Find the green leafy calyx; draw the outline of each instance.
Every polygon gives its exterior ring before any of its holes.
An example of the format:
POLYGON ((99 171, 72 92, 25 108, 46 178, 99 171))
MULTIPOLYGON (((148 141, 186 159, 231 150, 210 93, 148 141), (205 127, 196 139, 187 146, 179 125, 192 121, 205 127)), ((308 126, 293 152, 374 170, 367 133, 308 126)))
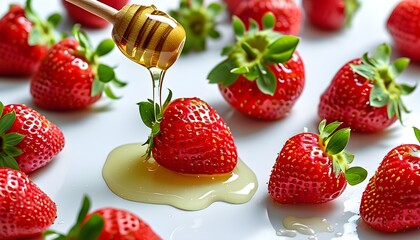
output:
POLYGON ((339 129, 341 122, 333 122, 327 125, 326 120, 322 120, 319 125, 319 136, 320 144, 324 149, 324 150, 332 159, 333 165, 333 169, 337 177, 342 171, 347 181, 351 185, 355 185, 360 183, 365 180, 367 176, 367 172, 364 168, 360 167, 353 167, 349 168, 349 164, 353 162, 354 158, 353 154, 345 150, 347 144, 350 137, 350 128, 343 128, 339 129))
POLYGON ((344 10, 345 14, 345 25, 346 27, 350 27, 351 23, 355 13, 359 10, 360 6, 360 2, 357 0, 344 0, 345 8, 344 10))
POLYGON ((172 96, 172 91, 169 89, 169 93, 164 103, 160 107, 159 104, 154 105, 153 101, 149 98, 148 101, 139 102, 138 104, 140 116, 143 122, 147 127, 151 129, 151 133, 146 141, 143 145, 149 145, 145 155, 146 159, 150 158, 152 153, 151 151, 154 145, 154 139, 160 132, 160 123, 163 117, 163 111, 169 104, 171 100, 172 96))
POLYGON ((85 195, 83 199, 81 208, 78 215, 76 222, 70 230, 67 235, 59 233, 52 230, 48 230, 43 233, 44 238, 48 237, 48 239, 57 240, 75 240, 94 239, 98 239, 102 231, 104 224, 104 220, 100 215, 92 214, 86 222, 85 220, 90 208, 90 202, 89 197, 85 195))
POLYGON ((385 106, 387 107, 388 118, 392 119, 395 115, 399 120, 402 124, 402 112, 408 113, 408 110, 401 100, 401 95, 409 95, 415 90, 416 86, 411 86, 404 84, 399 84, 394 80, 405 70, 409 63, 409 58, 400 58, 391 63, 390 61, 391 51, 390 47, 386 44, 381 44, 376 48, 372 57, 368 57, 367 53, 364 54, 362 58, 362 64, 358 65, 351 64, 351 66, 354 71, 372 82, 374 86, 372 87, 369 98, 370 104, 371 106, 379 108, 385 106))
POLYGON ((24 135, 17 133, 13 132, 9 132, 9 131, 16 119, 16 115, 14 111, 8 113, 3 115, 4 107, 3 103, 0 100, 0 167, 6 167, 14 169, 19 170, 18 164, 15 158, 24 152, 15 145, 19 144, 24 138, 24 135))
POLYGON ((116 75, 113 67, 107 65, 100 62, 99 58, 106 55, 113 50, 115 45, 112 39, 106 39, 99 43, 96 49, 93 49, 92 45, 86 33, 80 30, 80 25, 75 25, 72 30, 73 35, 79 43, 79 46, 77 50, 77 54, 85 59, 91 66, 94 73, 94 80, 92 86, 91 92, 91 96, 96 96, 104 92, 111 99, 119 99, 120 97, 116 96, 113 91, 110 85, 111 84, 117 87, 123 87, 127 84, 118 79, 116 75))
POLYGON ((249 28, 247 31, 244 24, 238 17, 234 16, 232 20, 233 29, 236 37, 235 44, 226 46, 222 51, 222 55, 227 58, 214 67, 210 72, 207 77, 211 83, 221 84, 223 86, 228 86, 234 83, 240 75, 251 81, 255 81, 261 92, 269 95, 273 95, 277 86, 277 80, 274 74, 269 68, 270 64, 283 63, 291 59, 299 41, 299 37, 283 35, 273 30, 275 19, 274 15, 270 11, 263 16, 261 29, 256 21, 251 19, 249 28))
POLYGON ((221 14, 224 9, 223 5, 216 3, 211 3, 208 5, 204 5, 204 0, 181 0, 178 9, 169 11, 170 16, 176 19, 184 28, 186 32, 186 41, 183 49, 182 54, 186 54, 192 51, 200 52, 206 50, 207 38, 216 39, 220 38, 220 32, 216 28, 217 24, 216 19, 221 14))
POLYGON ((56 13, 52 14, 53 15, 48 16, 46 20, 41 19, 39 15, 32 9, 32 0, 27 0, 25 6, 25 17, 33 24, 30 31, 28 39, 28 44, 32 46, 37 45, 41 45, 52 46, 57 40, 57 34, 56 29, 60 22, 62 18, 60 14, 56 13))

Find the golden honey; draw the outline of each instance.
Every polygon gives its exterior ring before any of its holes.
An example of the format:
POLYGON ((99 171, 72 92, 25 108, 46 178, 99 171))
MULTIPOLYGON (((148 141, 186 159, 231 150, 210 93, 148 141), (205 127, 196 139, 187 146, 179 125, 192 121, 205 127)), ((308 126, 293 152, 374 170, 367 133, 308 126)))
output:
POLYGON ((123 8, 116 14, 116 18, 112 32, 112 36, 116 44, 123 54, 133 61, 149 69, 154 67, 163 70, 168 70, 178 58, 185 42, 185 30, 180 24, 164 12, 157 10, 155 6, 146 6, 134 4, 128 5, 123 8))

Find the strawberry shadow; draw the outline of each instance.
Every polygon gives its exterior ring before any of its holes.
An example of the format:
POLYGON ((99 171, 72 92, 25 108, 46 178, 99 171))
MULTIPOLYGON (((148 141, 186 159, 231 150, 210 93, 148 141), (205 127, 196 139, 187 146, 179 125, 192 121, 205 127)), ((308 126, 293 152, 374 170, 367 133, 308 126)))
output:
POLYGON ((325 30, 317 27, 310 23, 308 19, 305 18, 302 22, 301 29, 299 33, 300 37, 313 40, 317 39, 330 38, 341 33, 342 32, 346 30, 347 29, 333 30, 325 30))
POLYGON ((393 233, 382 232, 374 229, 369 226, 361 219, 359 219, 357 223, 357 232, 359 239, 371 239, 392 240, 396 240, 394 239, 403 240, 409 240, 420 239, 420 228, 399 232, 393 233))

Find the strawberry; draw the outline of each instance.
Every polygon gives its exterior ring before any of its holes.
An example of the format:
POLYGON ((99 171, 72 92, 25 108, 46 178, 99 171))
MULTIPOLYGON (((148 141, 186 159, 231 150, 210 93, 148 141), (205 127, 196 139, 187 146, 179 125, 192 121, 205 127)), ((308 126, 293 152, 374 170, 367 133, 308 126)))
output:
POLYGON ((415 88, 404 84, 398 84, 394 79, 402 73, 409 63, 409 59, 405 58, 400 58, 391 63, 390 60, 391 51, 389 46, 385 44, 381 44, 376 49, 372 58, 366 52, 362 58, 357 58, 350 61, 340 68, 332 80, 328 87, 321 96, 318 108, 318 114, 321 119, 325 119, 329 122, 337 120, 343 122, 343 126, 350 127, 353 131, 370 133, 384 130, 398 119, 402 122, 401 114, 408 111, 401 99, 401 96, 410 94, 415 88))
POLYGON ((141 117, 146 126, 153 130, 147 141, 148 149, 146 157, 149 158, 152 154, 157 163, 168 169, 181 173, 196 174, 218 174, 231 172, 235 167, 237 163, 237 149, 232 134, 224 121, 214 109, 201 99, 197 98, 180 98, 170 102, 171 96, 171 92, 162 107, 162 113, 159 107, 155 119, 153 104, 151 101, 139 103, 139 109, 141 117))
POLYGON ((6 167, 0 167, 0 227, 0 239, 7 240, 29 237, 41 234, 47 228, 52 225, 56 217, 56 205, 26 174, 20 171, 6 167))
POLYGON ((70 230, 67 236, 52 230, 48 230, 44 232, 44 237, 50 236, 48 237, 55 236, 52 240, 73 239, 79 239, 83 240, 85 239, 108 240, 118 239, 131 240, 159 240, 161 239, 148 224, 134 214, 126 210, 109 207, 98 209, 88 214, 90 206, 90 200, 86 195, 83 200, 82 206, 75 224, 70 230))
MULTIPOLYGON (((361 219, 371 227, 378 230, 388 232, 395 232, 410 229, 419 228, 420 226, 420 164, 420 144, 401 144, 390 151, 386 154, 375 173, 371 178, 367 186, 362 195, 360 210, 361 219)), ((416 138, 420 143, 420 129, 414 128, 416 138)))
POLYGON ((55 41, 54 29, 59 23, 62 17, 58 14, 52 14, 46 21, 41 19, 33 10, 31 6, 31 0, 27 0, 25 9, 18 5, 11 5, 9 10, 0 20, 0 75, 17 76, 30 76, 35 72, 41 61, 44 57, 48 49, 55 41))
POLYGON ((213 68, 208 75, 209 82, 218 84, 220 90, 223 96, 230 105, 239 111, 249 116, 260 119, 269 120, 279 119, 287 115, 299 97, 303 90, 305 80, 304 65, 300 56, 295 50, 299 40, 296 36, 284 36, 279 33, 272 30, 275 22, 275 17, 271 13, 267 13, 262 20, 263 24, 263 29, 259 30, 258 25, 253 19, 251 22, 251 27, 247 32, 242 21, 238 17, 233 17, 233 26, 237 40, 235 44, 225 47, 221 53, 227 58, 213 68))
MULTIPOLYGON (((93 14, 73 4, 65 0, 62 0, 62 3, 66 12, 70 18, 73 22, 81 24, 82 26, 94 29, 99 29, 104 28, 110 24, 109 22, 104 19, 93 14)), ((117 10, 119 10, 127 4, 130 0, 97 0, 117 10)))
POLYGON ((337 130, 341 123, 335 122, 326 125, 326 121, 324 120, 319 123, 319 134, 307 132, 300 133, 288 139, 281 150, 272 169, 268 185, 268 191, 272 199, 283 204, 308 203, 324 203, 332 200, 340 196, 347 186, 347 182, 351 185, 357 184, 363 181, 367 175, 367 171, 360 167, 349 167, 355 156, 344 149, 348 142, 350 135, 350 128, 344 128, 337 130))
POLYGON ((386 25, 387 29, 391 35, 395 44, 395 46, 399 53, 404 56, 409 58, 413 61, 420 62, 420 25, 418 24, 420 21, 420 0, 401 0, 396 6, 391 13, 387 20, 386 25))
POLYGON ((358 0, 302 0, 302 6, 307 17, 310 23, 317 27, 321 29, 330 30, 335 30, 343 28, 344 26, 349 27, 354 15, 360 7, 360 4, 358 0))
POLYGON ((0 101, 0 166, 9 166, 17 160, 17 165, 13 165, 15 169, 20 168, 22 172, 28 173, 32 172, 46 165, 63 149, 65 140, 62 131, 55 125, 35 110, 21 104, 12 104, 4 106, 0 101))
POLYGON ((114 43, 111 39, 107 39, 101 42, 94 51, 85 32, 80 32, 77 24, 72 31, 75 38, 67 38, 53 45, 42 62, 38 70, 31 79, 30 86, 30 90, 34 103, 41 108, 53 110, 70 110, 84 108, 91 105, 100 99, 103 91, 112 99, 117 99, 110 87, 107 83, 113 83, 120 87, 126 84, 117 79, 113 68, 99 62, 99 57, 103 56, 110 52, 114 47, 114 43))
POLYGON ((247 29, 249 28, 251 23, 250 20, 253 19, 257 21, 261 26, 263 21, 260 21, 267 12, 272 12, 277 20, 274 25, 274 30, 286 34, 297 35, 300 30, 302 18, 302 13, 301 9, 297 4, 295 0, 244 0, 239 3, 231 13, 241 19, 245 24, 247 29))
POLYGON ((215 3, 211 3, 208 5, 204 5, 204 0, 181 0, 180 4, 178 9, 169 11, 169 14, 174 18, 184 27, 186 34, 186 39, 182 53, 185 54, 189 53, 191 51, 195 51, 200 52, 206 49, 207 42, 207 38, 215 39, 220 38, 220 32, 216 30, 216 17, 220 15, 223 9, 222 5, 215 3))

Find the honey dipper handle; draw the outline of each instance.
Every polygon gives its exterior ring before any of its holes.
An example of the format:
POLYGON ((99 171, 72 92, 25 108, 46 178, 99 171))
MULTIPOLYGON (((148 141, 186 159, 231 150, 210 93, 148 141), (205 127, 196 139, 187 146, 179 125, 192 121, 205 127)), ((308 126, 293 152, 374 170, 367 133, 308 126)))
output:
POLYGON ((119 11, 103 3, 96 0, 66 0, 66 1, 82 8, 106 20, 113 24, 114 24, 115 19, 115 15, 119 11))

